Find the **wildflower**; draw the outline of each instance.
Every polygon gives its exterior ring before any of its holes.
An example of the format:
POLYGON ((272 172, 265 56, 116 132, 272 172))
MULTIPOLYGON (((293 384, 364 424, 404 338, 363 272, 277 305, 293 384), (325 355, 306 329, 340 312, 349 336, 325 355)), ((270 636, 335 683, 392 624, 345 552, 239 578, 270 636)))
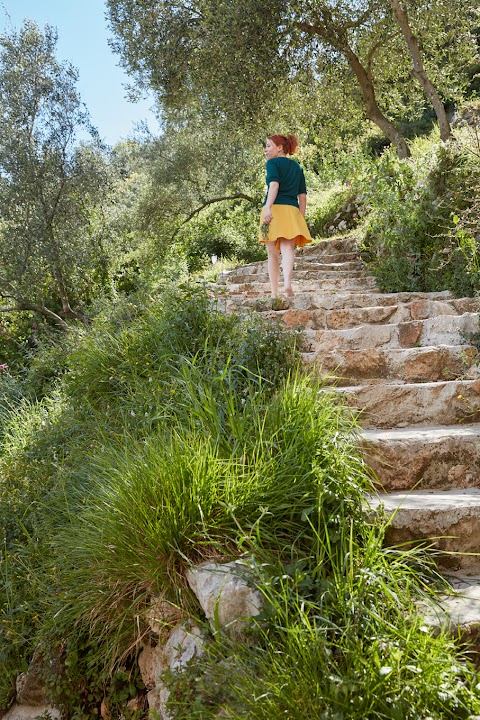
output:
POLYGON ((4 371, 5 370, 8 368, 8 364, 6 363, 2 364, 0 364, 0 371, 4 371))

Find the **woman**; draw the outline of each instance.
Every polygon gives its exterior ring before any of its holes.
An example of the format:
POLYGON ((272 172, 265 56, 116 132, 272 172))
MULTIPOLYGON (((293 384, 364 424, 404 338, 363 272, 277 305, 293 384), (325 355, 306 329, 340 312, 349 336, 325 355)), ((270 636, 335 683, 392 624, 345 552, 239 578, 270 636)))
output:
POLYGON ((267 139, 264 152, 266 159, 266 180, 268 188, 261 215, 260 224, 259 240, 266 245, 268 256, 268 271, 270 282, 272 299, 278 298, 279 270, 279 256, 281 252, 284 287, 286 297, 295 297, 291 284, 294 262, 294 245, 302 246, 312 241, 311 237, 304 218, 306 206, 306 186, 303 170, 296 161, 287 157, 295 153, 298 147, 298 141, 296 136, 276 134, 267 139))

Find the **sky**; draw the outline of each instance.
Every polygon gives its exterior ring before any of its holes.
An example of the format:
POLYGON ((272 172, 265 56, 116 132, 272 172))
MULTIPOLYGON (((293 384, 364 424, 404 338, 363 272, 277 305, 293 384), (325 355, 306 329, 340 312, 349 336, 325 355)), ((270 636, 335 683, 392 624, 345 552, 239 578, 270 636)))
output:
POLYGON ((124 87, 131 80, 119 65, 119 58, 113 53, 108 44, 110 33, 105 16, 106 10, 104 0, 0 0, 0 32, 8 31, 7 12, 15 29, 19 29, 25 17, 33 20, 43 29, 46 23, 57 28, 58 34, 57 59, 71 62, 79 71, 79 81, 77 87, 90 113, 93 125, 97 128, 103 141, 111 145, 133 134, 137 123, 146 120, 151 131, 158 132, 158 124, 151 108, 154 101, 146 99, 136 103, 128 102, 125 98, 126 92, 124 87))

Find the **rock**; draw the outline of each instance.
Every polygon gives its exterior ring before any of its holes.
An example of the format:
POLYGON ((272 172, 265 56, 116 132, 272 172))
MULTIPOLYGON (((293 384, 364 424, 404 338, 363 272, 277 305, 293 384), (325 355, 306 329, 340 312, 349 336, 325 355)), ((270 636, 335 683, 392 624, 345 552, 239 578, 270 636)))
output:
POLYGON ((53 720, 61 719, 61 712, 54 708, 44 705, 39 705, 35 706, 25 705, 15 703, 3 717, 2 720, 35 720, 40 717, 44 718, 48 717, 53 720))
POLYGON ((249 625, 249 619, 258 615, 262 608, 262 598, 258 590, 252 588, 246 579, 245 574, 246 568, 239 562, 231 562, 223 564, 212 562, 207 562, 192 568, 187 572, 187 579, 191 588, 196 595, 203 610, 213 629, 218 624, 232 635, 237 635, 249 625))
POLYGON ((314 311, 308 310, 287 310, 282 317, 282 321, 284 325, 290 328, 297 327, 314 327, 314 311))
POLYGON ((176 670, 181 670, 193 657, 202 655, 204 650, 204 644, 201 630, 195 626, 183 625, 172 630, 165 644, 160 643, 154 647, 147 647, 139 655, 138 662, 142 679, 147 689, 153 689, 157 684, 160 677, 167 669, 176 670))
POLYGON ((139 656, 138 662, 142 680, 148 690, 147 697, 149 708, 157 712, 162 720, 169 720, 166 705, 169 695, 169 690, 160 678, 167 669, 182 673, 186 666, 194 657, 202 655, 204 651, 204 644, 201 630, 195 626, 190 627, 185 624, 172 630, 165 644, 159 644, 155 647, 146 647, 139 656))
POLYGON ((146 614, 146 618, 152 631, 153 632, 158 635, 165 631, 165 627, 171 626, 177 624, 181 617, 181 612, 175 606, 161 598, 154 597, 151 601, 151 605, 146 614))
POLYGON ((388 383, 377 385, 362 385, 339 388, 335 391, 344 395, 346 403, 363 411, 361 421, 364 428, 376 427, 381 428, 404 427, 410 425, 448 425, 477 422, 480 417, 480 380, 466 380, 464 381, 428 382, 408 384, 388 383))
POLYGON ((398 324, 398 340, 400 347, 408 348, 416 345, 419 341, 423 329, 423 325, 421 321, 402 322, 398 324))
POLYGON ((165 660, 169 668, 173 670, 181 671, 193 657, 202 655, 204 651, 204 646, 203 635, 200 629, 195 626, 188 628, 185 624, 172 631, 163 649, 165 660))
POLYGON ((160 685, 147 693, 147 700, 149 709, 157 713, 161 720, 170 720, 170 716, 167 711, 166 706, 169 696, 169 691, 166 686, 160 685))
POLYGON ((480 365, 476 364, 473 364, 468 370, 466 374, 468 378, 476 380, 480 378, 480 365))
POLYGON ((470 567, 479 561, 477 555, 480 551, 480 489, 476 488, 437 491, 411 491, 407 493, 387 493, 369 497, 368 503, 375 513, 382 505, 387 515, 391 516, 386 535, 387 542, 393 545, 424 540, 429 545, 444 553, 437 558, 441 566, 451 568, 470 567))
POLYGON ((142 680, 148 690, 155 688, 156 682, 161 675, 167 668, 163 654, 163 645, 158 645, 155 647, 147 647, 139 654, 138 663, 142 680))
POLYGON ((404 490, 412 489, 420 485, 422 489, 445 489, 473 487, 477 484, 480 473, 480 425, 460 425, 458 426, 425 426, 416 428, 377 430, 366 430, 362 432, 366 459, 375 472, 379 482, 384 491, 404 490))

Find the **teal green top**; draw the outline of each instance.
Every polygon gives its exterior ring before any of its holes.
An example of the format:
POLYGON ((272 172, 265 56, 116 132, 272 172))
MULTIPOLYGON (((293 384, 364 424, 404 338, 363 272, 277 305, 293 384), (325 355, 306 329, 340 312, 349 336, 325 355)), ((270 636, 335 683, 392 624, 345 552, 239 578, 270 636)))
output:
MULTIPOLYGON (((298 195, 306 193, 306 184, 303 170, 296 160, 281 156, 280 157, 269 159, 266 163, 266 182, 268 187, 271 181, 279 182, 279 189, 274 204, 292 205, 299 208, 298 195)), ((268 188, 263 204, 265 205, 268 193, 268 188)))

